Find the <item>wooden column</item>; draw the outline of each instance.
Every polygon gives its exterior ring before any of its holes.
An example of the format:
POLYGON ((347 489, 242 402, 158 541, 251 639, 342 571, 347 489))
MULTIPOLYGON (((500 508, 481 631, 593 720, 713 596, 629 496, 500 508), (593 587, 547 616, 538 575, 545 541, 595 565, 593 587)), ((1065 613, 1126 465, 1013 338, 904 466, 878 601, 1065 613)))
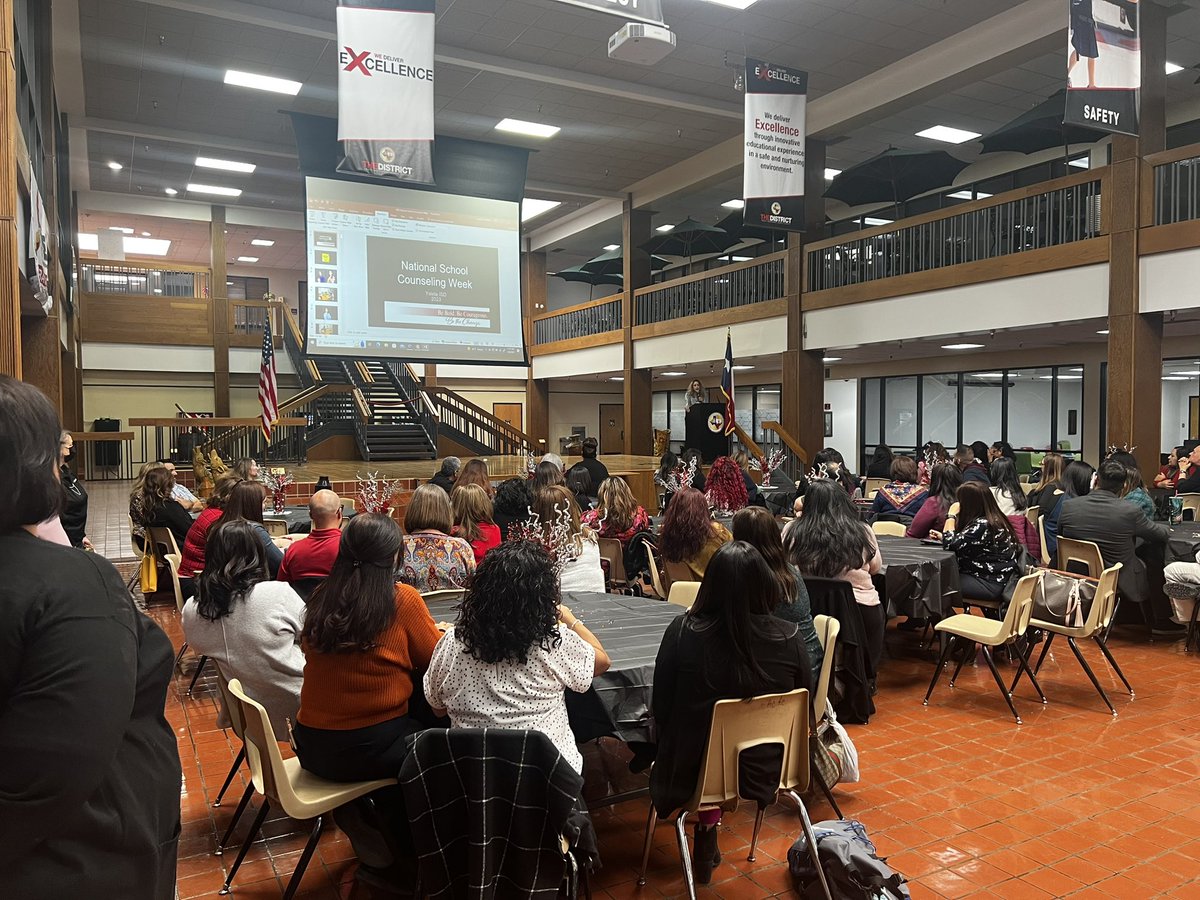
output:
POLYGON ((424 382, 427 387, 437 387, 437 368, 436 364, 429 363, 425 365, 424 376, 424 382))
POLYGON ((1108 208, 1110 225, 1110 248, 1107 403, 1107 444, 1132 446, 1144 473, 1158 469, 1161 434, 1161 376, 1163 321, 1162 313, 1140 313, 1140 270, 1138 250, 1138 229, 1142 224, 1139 199, 1144 180, 1153 177, 1140 158, 1165 148, 1165 65, 1166 17, 1164 9, 1152 3, 1139 4, 1142 57, 1142 89, 1139 137, 1115 135, 1112 142, 1111 180, 1104 201, 1108 208))
POLYGON ((62 373, 62 353, 59 332, 59 317, 39 315, 24 316, 21 320, 22 379, 35 386, 44 393, 59 412, 60 418, 64 420, 62 373))
MULTIPOLYGON (((546 277, 546 253, 526 250, 522 255, 522 296, 524 339, 527 350, 534 344, 533 316, 545 309, 547 288, 546 277)), ((549 423, 548 400, 549 392, 547 379, 534 379, 531 358, 526 383, 525 432, 533 438, 542 442, 543 453, 549 451, 549 423)))
POLYGON ((22 378, 22 368, 19 278, 23 267, 19 258, 17 216, 21 213, 17 190, 15 145, 19 129, 16 106, 16 65, 14 55, 14 6, 12 0, 0 0, 0 113, 0 373, 22 378))
MULTIPOLYGON (((806 147, 805 176, 805 234, 793 233, 788 234, 785 282, 787 305, 787 349, 782 357, 781 423, 806 452, 810 461, 824 445, 824 378, 823 349, 809 351, 804 349, 803 321, 804 269, 805 243, 821 239, 825 215, 824 178, 826 151, 824 142, 809 140, 806 147)), ((856 453, 856 448, 843 448, 843 453, 851 459, 856 453)))
POLYGON ((226 214, 225 207, 213 205, 211 209, 211 258, 212 280, 210 286, 210 303, 213 319, 214 374, 213 378, 214 398, 214 412, 217 417, 230 417, 229 314, 225 236, 226 214))
POLYGON ((653 452, 653 434, 651 409, 652 387, 652 370, 634 368, 633 328, 635 324, 634 294, 636 290, 651 283, 651 264, 649 254, 640 247, 651 238, 651 215, 649 211, 633 209, 632 195, 627 195, 624 203, 622 233, 622 242, 624 261, 624 298, 622 312, 623 352, 624 426, 623 430, 625 454, 648 455, 653 452))

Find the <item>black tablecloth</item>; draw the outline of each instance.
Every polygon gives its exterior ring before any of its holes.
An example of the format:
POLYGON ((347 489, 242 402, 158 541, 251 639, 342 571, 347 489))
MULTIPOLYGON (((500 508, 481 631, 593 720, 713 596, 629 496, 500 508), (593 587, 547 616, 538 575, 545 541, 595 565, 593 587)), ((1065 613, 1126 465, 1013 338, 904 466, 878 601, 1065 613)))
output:
POLYGON ((925 544, 916 539, 891 536, 877 536, 884 565, 885 590, 889 616, 905 615, 916 618, 943 618, 951 614, 952 605, 960 602, 959 572, 955 555, 937 546, 925 544))
MULTIPOLYGON (((283 520, 288 524, 288 533, 309 533, 311 529, 311 517, 307 506, 288 506, 281 514, 270 510, 264 511, 264 521, 275 520, 283 520)), ((355 515, 355 511, 349 511, 343 508, 343 517, 348 519, 355 515)))
POLYGON ((1166 562, 1188 562, 1195 563, 1197 551, 1200 551, 1200 523, 1190 522, 1182 524, 1169 526, 1170 535, 1166 555, 1166 562))

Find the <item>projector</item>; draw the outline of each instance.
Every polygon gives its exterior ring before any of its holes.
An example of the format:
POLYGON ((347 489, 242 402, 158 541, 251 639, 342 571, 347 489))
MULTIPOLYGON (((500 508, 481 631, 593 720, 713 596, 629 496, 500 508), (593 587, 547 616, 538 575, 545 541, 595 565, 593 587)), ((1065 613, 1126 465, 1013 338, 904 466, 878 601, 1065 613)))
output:
POLYGON ((629 22, 608 39, 608 56, 612 59, 642 65, 653 65, 670 53, 676 47, 676 39, 674 33, 665 27, 647 23, 629 22))

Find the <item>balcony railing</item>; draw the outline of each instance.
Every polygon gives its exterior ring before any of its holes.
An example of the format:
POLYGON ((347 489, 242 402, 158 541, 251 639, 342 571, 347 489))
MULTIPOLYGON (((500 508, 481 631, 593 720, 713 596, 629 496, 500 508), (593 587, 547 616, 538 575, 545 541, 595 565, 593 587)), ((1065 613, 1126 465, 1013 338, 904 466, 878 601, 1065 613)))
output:
POLYGON ((1200 144, 1159 155, 1182 157, 1160 162, 1152 156, 1148 161, 1154 164, 1154 225, 1167 225, 1200 219, 1200 144))
POLYGON ((283 341, 284 323, 282 306, 260 300, 230 300, 228 304, 229 314, 229 332, 236 346, 248 343, 240 339, 253 339, 248 342, 256 346, 261 342, 265 323, 269 317, 271 321, 273 340, 277 344, 283 341))
POLYGON ((945 210, 869 230, 856 236, 820 242, 807 255, 807 291, 815 292, 992 259, 1086 240, 1103 234, 1102 199, 1103 173, 1089 171, 978 201, 960 211, 945 210))
POLYGON ((776 253, 749 261, 682 278, 635 291, 635 325, 645 325, 747 306, 785 297, 785 253, 776 253))
POLYGON ((102 260, 92 261, 79 262, 79 287, 83 292, 128 295, 174 297, 209 297, 208 271, 191 268, 146 266, 141 264, 102 260))
POLYGON ((618 294, 598 302, 574 307, 564 311, 546 315, 534 321, 534 345, 540 345, 591 336, 621 329, 623 295, 618 294))

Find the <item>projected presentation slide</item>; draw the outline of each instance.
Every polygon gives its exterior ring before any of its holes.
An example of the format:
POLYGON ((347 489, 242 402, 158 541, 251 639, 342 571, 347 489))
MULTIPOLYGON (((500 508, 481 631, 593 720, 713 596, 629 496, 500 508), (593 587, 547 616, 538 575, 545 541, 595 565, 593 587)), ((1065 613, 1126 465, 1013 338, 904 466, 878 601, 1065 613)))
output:
POLYGON ((391 357, 417 362, 524 363, 519 264, 519 208, 518 203, 307 177, 308 313, 307 352, 314 355, 391 357))

